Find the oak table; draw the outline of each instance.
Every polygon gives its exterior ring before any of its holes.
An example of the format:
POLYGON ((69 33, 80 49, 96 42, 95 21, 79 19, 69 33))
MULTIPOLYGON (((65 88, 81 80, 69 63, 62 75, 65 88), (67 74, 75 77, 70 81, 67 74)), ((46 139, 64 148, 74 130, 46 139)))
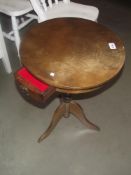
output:
POLYGON ((118 74, 122 68, 124 64, 125 57, 125 53, 123 43, 119 37, 116 34, 106 27, 100 24, 87 20, 76 18, 57 18, 36 25, 29 29, 25 35, 21 44, 20 50, 21 60, 23 65, 34 75, 39 79, 43 81, 52 86, 56 87, 56 91, 60 92, 62 97, 60 104, 54 113, 52 120, 48 128, 41 136, 38 141, 41 141, 48 136, 62 117, 69 117, 70 113, 77 118, 90 129, 99 130, 99 128, 88 120, 79 104, 72 100, 71 94, 76 94, 88 92, 92 91, 98 88, 100 88, 118 74))

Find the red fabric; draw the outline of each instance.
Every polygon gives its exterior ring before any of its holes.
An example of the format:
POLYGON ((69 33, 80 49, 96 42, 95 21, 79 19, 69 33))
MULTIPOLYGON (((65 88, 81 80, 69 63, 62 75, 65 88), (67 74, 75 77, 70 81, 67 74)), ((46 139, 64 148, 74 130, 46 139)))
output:
POLYGON ((40 90, 42 92, 46 91, 47 90, 49 86, 43 82, 42 82, 33 76, 27 69, 23 67, 24 68, 22 68, 18 71, 18 75, 22 77, 24 79, 29 83, 40 90))

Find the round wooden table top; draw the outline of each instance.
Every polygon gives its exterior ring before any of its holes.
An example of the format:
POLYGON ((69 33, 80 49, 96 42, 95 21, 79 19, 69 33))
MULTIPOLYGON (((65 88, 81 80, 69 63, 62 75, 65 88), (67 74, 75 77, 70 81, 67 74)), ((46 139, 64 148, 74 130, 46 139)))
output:
POLYGON ((38 78, 52 86, 56 87, 58 91, 70 92, 72 93, 88 91, 89 89, 93 89, 102 85, 111 79, 118 74, 124 64, 125 57, 125 53, 123 43, 119 37, 116 34, 106 27, 102 25, 92 21, 76 18, 57 18, 36 25, 29 29, 25 35, 20 48, 20 52, 22 63, 33 74, 38 78))

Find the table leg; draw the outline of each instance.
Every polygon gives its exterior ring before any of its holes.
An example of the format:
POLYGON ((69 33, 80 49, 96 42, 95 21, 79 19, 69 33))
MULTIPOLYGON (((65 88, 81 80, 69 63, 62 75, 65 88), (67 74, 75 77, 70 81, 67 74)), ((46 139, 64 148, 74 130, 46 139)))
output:
POLYGON ((62 97, 63 99, 61 100, 61 104, 59 105, 54 113, 52 120, 49 126, 46 131, 42 134, 38 140, 38 142, 40 142, 46 138, 46 137, 50 135, 50 134, 53 130, 59 121, 62 117, 68 118, 72 113, 76 118, 80 120, 80 122, 84 124, 84 125, 90 129, 97 130, 97 131, 101 129, 100 128, 91 122, 87 119, 82 108, 79 104, 72 100, 70 96, 63 95, 62 97))
POLYGON ((39 143, 43 140, 49 135, 50 135, 50 134, 55 127, 59 121, 63 116, 65 112, 65 106, 63 102, 62 104, 60 104, 54 113, 52 120, 49 126, 46 131, 42 134, 38 140, 39 143))
POLYGON ((87 128, 95 130, 100 130, 100 128, 91 122, 87 119, 82 108, 79 104, 74 101, 71 101, 70 104, 70 113, 72 113, 74 117, 75 117, 80 120, 80 122, 84 124, 87 128))

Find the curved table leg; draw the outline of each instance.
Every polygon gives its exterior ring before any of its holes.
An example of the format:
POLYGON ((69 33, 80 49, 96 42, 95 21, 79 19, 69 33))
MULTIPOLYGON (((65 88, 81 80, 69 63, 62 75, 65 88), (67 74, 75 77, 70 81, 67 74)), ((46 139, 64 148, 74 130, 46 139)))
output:
POLYGON ((96 130, 99 131, 100 129, 100 128, 88 120, 85 115, 83 110, 80 105, 73 101, 71 101, 70 104, 70 113, 74 114, 72 115, 74 116, 82 122, 80 123, 82 123, 87 127, 90 129, 96 130))
POLYGON ((40 142, 46 138, 46 137, 50 135, 50 134, 53 130, 59 121, 62 117, 68 118, 70 114, 70 113, 74 115, 76 118, 80 120, 80 122, 90 129, 97 130, 97 131, 101 129, 100 128, 88 120, 85 115, 83 110, 79 104, 73 101, 69 98, 62 100, 60 105, 59 105, 55 111, 50 124, 46 131, 42 134, 38 140, 38 142, 40 142))
POLYGON ((60 104, 54 113, 53 118, 52 116, 52 120, 49 126, 46 131, 42 134, 38 140, 39 143, 43 140, 49 135, 50 135, 50 134, 55 127, 59 121, 63 116, 65 112, 65 107, 64 103, 62 104, 60 104))

